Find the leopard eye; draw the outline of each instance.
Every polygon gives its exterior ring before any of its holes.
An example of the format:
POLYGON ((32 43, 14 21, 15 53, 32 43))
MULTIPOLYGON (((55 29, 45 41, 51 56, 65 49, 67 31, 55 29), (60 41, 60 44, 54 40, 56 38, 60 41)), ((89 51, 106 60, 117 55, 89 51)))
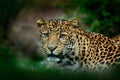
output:
POLYGON ((49 37, 49 34, 47 33, 42 34, 46 37, 49 37))
POLYGON ((60 34, 60 38, 63 38, 67 36, 66 34, 60 34))

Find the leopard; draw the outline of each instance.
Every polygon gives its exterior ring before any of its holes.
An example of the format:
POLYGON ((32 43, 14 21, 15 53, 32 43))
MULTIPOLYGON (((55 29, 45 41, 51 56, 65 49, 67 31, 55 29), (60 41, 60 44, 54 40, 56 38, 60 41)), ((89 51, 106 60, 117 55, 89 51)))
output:
POLYGON ((120 46, 112 39, 100 33, 92 32, 88 32, 84 30, 80 29, 80 21, 77 19, 68 20, 64 19, 55 19, 45 20, 41 18, 38 18, 36 22, 37 28, 39 32, 39 37, 38 39, 41 44, 42 44, 42 48, 44 51, 43 55, 44 53, 46 56, 46 60, 50 62, 54 63, 58 65, 60 69, 74 71, 95 71, 99 72, 104 71, 111 69, 111 67, 118 67, 116 66, 120 64, 120 46))

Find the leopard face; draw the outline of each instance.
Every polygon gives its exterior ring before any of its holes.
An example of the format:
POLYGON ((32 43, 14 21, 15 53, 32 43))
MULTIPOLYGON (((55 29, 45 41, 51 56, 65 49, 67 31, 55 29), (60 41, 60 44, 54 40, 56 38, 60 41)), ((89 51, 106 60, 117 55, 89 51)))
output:
POLYGON ((62 55, 70 54, 68 53, 73 50, 70 49, 73 48, 74 44, 75 46, 76 39, 76 35, 72 35, 74 34, 76 29, 73 27, 76 27, 78 24, 77 20, 68 21, 66 20, 55 20, 45 21, 41 19, 40 19, 37 21, 38 27, 40 34, 39 40, 42 42, 43 46, 44 49, 47 56, 48 56, 48 60, 50 60, 58 62, 62 60, 64 56, 62 55))

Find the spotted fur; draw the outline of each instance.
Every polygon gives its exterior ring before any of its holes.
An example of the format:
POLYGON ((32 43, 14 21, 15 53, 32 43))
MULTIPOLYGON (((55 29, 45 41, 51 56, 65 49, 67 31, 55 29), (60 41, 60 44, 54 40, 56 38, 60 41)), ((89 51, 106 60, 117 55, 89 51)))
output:
POLYGON ((120 46, 120 34, 114 37, 111 38, 120 46))
POLYGON ((43 44, 43 51, 44 49, 46 56, 47 54, 47 60, 57 63, 60 67, 66 69, 70 70, 74 70, 81 71, 79 70, 88 71, 101 71, 109 69, 112 66, 120 63, 120 46, 117 45, 115 41, 101 34, 92 32, 86 32, 80 29, 79 28, 79 21, 75 19, 70 21, 66 20, 58 19, 47 20, 39 19, 37 21, 38 29, 40 33, 39 41, 43 44))

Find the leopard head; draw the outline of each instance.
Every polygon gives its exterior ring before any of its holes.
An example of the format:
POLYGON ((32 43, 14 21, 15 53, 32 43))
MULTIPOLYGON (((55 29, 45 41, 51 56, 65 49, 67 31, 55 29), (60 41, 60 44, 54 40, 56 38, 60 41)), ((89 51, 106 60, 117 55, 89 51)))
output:
POLYGON ((49 60, 58 61, 62 58, 63 58, 63 55, 68 54, 69 54, 70 51, 73 46, 74 44, 75 46, 76 35, 74 34, 77 29, 78 25, 79 25, 79 21, 76 19, 74 19, 70 21, 66 20, 56 19, 48 20, 38 19, 37 22, 37 26, 40 33, 39 39, 40 41, 43 45, 44 50, 46 54, 47 55, 49 60))

